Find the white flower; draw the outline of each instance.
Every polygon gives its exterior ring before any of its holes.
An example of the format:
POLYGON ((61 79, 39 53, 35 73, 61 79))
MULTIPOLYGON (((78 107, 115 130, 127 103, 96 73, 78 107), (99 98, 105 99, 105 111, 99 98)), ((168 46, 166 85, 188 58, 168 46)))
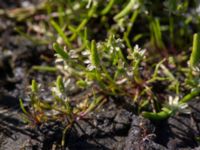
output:
POLYGON ((144 49, 138 48, 140 47, 136 44, 133 50, 129 50, 129 54, 127 58, 129 59, 136 60, 143 60, 141 59, 145 58, 146 49, 144 49))
POLYGON ((179 99, 179 97, 177 95, 174 99, 172 96, 169 96, 168 101, 169 99, 169 105, 174 106, 174 105, 178 105, 179 99))
POLYGON ((168 101, 167 107, 168 107, 172 110, 176 112, 181 112, 182 113, 189 114, 190 112, 190 110, 188 108, 188 104, 186 103, 180 103, 179 100, 180 100, 179 96, 174 96, 176 97, 169 96, 168 101))
POLYGON ((88 59, 86 60, 84 60, 85 65, 86 64, 90 64, 92 62, 88 59))
POLYGON ((127 78, 123 78, 123 79, 116 81, 116 84, 120 85, 126 82, 127 80, 127 78))
POLYGON ((144 49, 138 48, 140 47, 136 44, 134 48, 134 52, 140 54, 138 55, 144 56, 144 55, 146 51, 146 49, 144 49))
POLYGON ((78 58, 79 56, 76 51, 77 50, 72 50, 74 49, 70 50, 68 54, 69 54, 70 58, 78 58))
POLYGON ((87 67, 89 71, 91 71, 95 69, 97 67, 91 64, 90 63, 87 67))
POLYGON ((80 53, 84 56, 86 56, 90 55, 90 54, 89 50, 86 50, 80 53))
POLYGON ((55 92, 55 95, 61 98, 62 96, 62 92, 61 94, 60 89, 59 91, 57 87, 52 87, 51 90, 54 94, 55 92))

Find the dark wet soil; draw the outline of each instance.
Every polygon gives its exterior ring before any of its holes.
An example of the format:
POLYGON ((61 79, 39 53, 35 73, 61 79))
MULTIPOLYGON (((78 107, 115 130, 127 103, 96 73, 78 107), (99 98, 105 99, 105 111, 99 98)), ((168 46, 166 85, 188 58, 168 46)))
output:
MULTIPOLYGON (((98 110, 82 120, 78 121, 66 135, 66 144, 64 149, 69 150, 138 150, 178 150, 196 150, 200 149, 199 136, 200 138, 200 103, 199 99, 196 99, 190 103, 190 106, 192 113, 188 115, 177 115, 164 121, 152 122, 140 116, 137 116, 134 110, 136 106, 132 105, 127 102, 122 104, 116 103, 117 99, 110 99, 102 109, 98 110)), ((33 43, 17 33, 14 29, 16 22, 5 17, 0 16, 0 150, 48 150, 61 149, 59 145, 61 140, 63 126, 59 122, 55 122, 33 128, 28 127, 23 121, 19 104, 19 97, 25 99, 27 88, 33 78, 47 87, 51 81, 55 80, 56 74, 54 73, 44 73, 31 70, 31 67, 35 65, 53 65, 53 52, 46 46, 35 46, 33 43), (49 59, 43 59, 44 57, 49 59)), ((4 8, 13 7, 21 7, 21 1, 8 0, 8 1, 0 1, 0 7, 4 8)))

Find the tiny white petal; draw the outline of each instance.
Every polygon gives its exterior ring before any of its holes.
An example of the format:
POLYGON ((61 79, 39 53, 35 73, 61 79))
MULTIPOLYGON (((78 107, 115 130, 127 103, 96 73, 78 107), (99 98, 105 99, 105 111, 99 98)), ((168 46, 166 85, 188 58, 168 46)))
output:
POLYGON ((86 64, 90 64, 91 63, 90 60, 88 60, 88 59, 83 62, 86 64))
POLYGON ((89 71, 91 71, 95 69, 96 67, 93 65, 89 64, 87 67, 89 71))
POLYGON ((90 52, 88 51, 84 51, 81 53, 83 56, 87 56, 90 55, 90 52))

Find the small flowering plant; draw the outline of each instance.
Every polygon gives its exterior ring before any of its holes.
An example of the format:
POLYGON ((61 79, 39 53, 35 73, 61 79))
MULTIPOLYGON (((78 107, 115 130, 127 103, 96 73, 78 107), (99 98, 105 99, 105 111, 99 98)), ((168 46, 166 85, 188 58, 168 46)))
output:
POLYGON ((181 99, 179 96, 175 96, 174 98, 171 96, 169 96, 168 103, 164 105, 163 106, 160 112, 143 112, 142 114, 143 116, 154 120, 158 120, 165 119, 178 112, 182 113, 186 113, 186 114, 190 113, 187 102, 191 101, 191 100, 200 95, 199 78, 199 72, 200 54, 200 34, 196 33, 195 35, 194 33, 193 44, 192 53, 190 57, 188 69, 188 72, 186 72, 187 79, 186 77, 185 82, 185 86, 190 92, 183 97, 181 99))
MULTIPOLYGON (((164 119, 178 112, 185 113, 189 113, 187 102, 200 94, 199 86, 199 82, 196 82, 190 93, 181 98, 177 92, 176 97, 169 96, 168 103, 161 104, 162 106, 159 110, 154 109, 154 104, 152 100, 155 96, 153 94, 150 83, 164 78, 158 78, 159 66, 164 70, 162 73, 171 79, 170 82, 179 82, 167 68, 163 68, 162 62, 156 65, 155 71, 152 77, 148 80, 143 78, 141 71, 141 66, 146 60, 146 50, 141 48, 137 45, 132 49, 126 47, 121 39, 118 39, 111 35, 106 41, 96 43, 94 40, 90 42, 85 39, 83 41, 85 47, 69 50, 67 50, 56 43, 52 46, 56 52, 56 64, 57 68, 64 76, 59 76, 51 88, 52 95, 52 99, 48 102, 40 98, 38 92, 41 86, 37 85, 34 80, 32 83, 32 93, 30 97, 32 108, 27 112, 23 106, 22 107, 25 113, 35 119, 37 123, 48 121, 48 119, 67 120, 70 122, 74 122, 82 118, 87 114, 102 104, 107 100, 106 97, 111 96, 127 96, 135 100, 140 104, 144 105, 138 101, 142 101, 142 97, 148 96, 148 101, 144 101, 144 103, 151 104, 154 112, 149 112, 143 111, 142 115, 147 118, 161 120, 159 119, 164 119), (73 98, 72 94, 80 91, 82 92, 86 91, 86 94, 80 98, 73 98)), ((195 81, 194 75, 190 71, 188 80, 192 82, 195 81)), ((185 82, 186 85, 189 82, 185 82)))
POLYGON ((61 76, 58 76, 56 81, 52 88, 51 89, 51 96, 50 100, 45 99, 40 96, 43 90, 39 84, 37 84, 35 80, 32 80, 31 92, 30 97, 30 106, 25 107, 25 106, 22 100, 20 98, 20 104, 21 108, 24 113, 23 117, 25 121, 27 121, 31 126, 36 127, 42 125, 43 123, 47 123, 53 121, 60 121, 63 125, 65 127, 63 131, 62 141, 61 142, 62 146, 64 145, 66 132, 79 120, 84 118, 87 114, 95 109, 98 105, 102 105, 105 101, 105 97, 97 95, 94 93, 91 95, 84 96, 80 98, 75 98, 76 102, 68 95, 68 88, 70 83, 69 80, 63 80, 61 76))
POLYGON ((76 79, 78 88, 83 88, 87 87, 96 86, 100 89, 107 94, 114 95, 124 95, 131 94, 126 91, 127 88, 131 88, 134 83, 139 83, 142 81, 139 70, 140 70, 140 66, 141 62, 145 60, 145 50, 139 48, 138 44, 132 49, 127 49, 123 43, 122 39, 117 39, 113 36, 111 36, 104 42, 100 42, 96 43, 94 40, 90 43, 88 45, 86 49, 80 52, 80 50, 69 50, 67 51, 56 44, 54 44, 54 48, 57 53, 57 66, 60 71, 66 76, 71 77, 76 79), (125 56, 124 53, 128 53, 128 56, 125 56))
POLYGON ((177 96, 174 97, 170 96, 169 95, 168 101, 169 99, 168 105, 167 103, 165 107, 168 108, 174 112, 186 113, 186 114, 190 113, 190 110, 188 108, 188 104, 186 103, 182 103, 178 102, 180 101, 180 98, 177 96))
MULTIPOLYGON (((87 114, 100 106, 107 101, 107 97, 111 96, 118 97, 127 97, 134 100, 138 105, 138 113, 142 113, 144 117, 157 120, 165 119, 178 112, 185 113, 189 113, 187 102, 200 94, 200 82, 199 78, 200 72, 199 66, 200 54, 200 35, 195 33, 192 54, 190 59, 189 73, 182 76, 187 81, 182 84, 182 78, 179 82, 179 77, 168 69, 168 67, 163 64, 166 59, 157 64, 154 61, 146 63, 147 59, 146 50, 141 48, 137 44, 132 48, 133 43, 143 38, 150 37, 152 46, 162 51, 166 50, 162 37, 161 25, 159 19, 154 19, 154 16, 149 17, 150 13, 142 5, 143 2, 138 0, 122 1, 110 0, 108 4, 101 0, 85 0, 81 1, 70 1, 66 10, 62 5, 58 10, 62 12, 53 14, 49 19, 52 26, 57 32, 59 36, 53 46, 56 58, 55 64, 58 71, 61 75, 57 77, 57 80, 50 85, 50 97, 40 96, 43 91, 42 87, 33 80, 29 99, 31 104, 26 108, 20 99, 20 104, 27 120, 33 124, 38 125, 50 121, 61 121, 66 127, 63 133, 63 139, 67 130, 80 119, 84 119, 87 114), (88 22, 94 18, 98 18, 102 26, 97 31, 101 31, 101 29, 107 29, 107 34, 110 35, 105 41, 96 42, 95 40, 89 41, 87 35, 88 22), (133 33, 133 25, 138 15, 141 16, 144 10, 147 15, 143 16, 150 21, 150 34, 143 33, 136 35, 133 40, 129 40, 133 33), (159 93, 153 88, 160 83, 164 83, 164 92, 164 96, 159 93), (172 93, 171 89, 176 92, 175 98, 165 93, 172 93), (149 68, 149 71, 143 71, 142 67, 149 68), (59 24, 54 21, 54 17, 59 20, 59 24), (153 74, 152 69, 155 64, 155 70, 153 74), (117 38, 115 37, 123 35, 123 38, 117 38), (111 22, 107 19, 113 17, 111 22), (159 99, 165 96, 164 100, 159 99), (185 90, 189 93, 185 95, 185 90), (116 15, 117 9, 120 10, 116 15), (76 16, 80 13, 80 17, 76 16), (114 32, 116 36, 112 35, 114 32), (132 14, 131 18, 128 17, 132 14), (67 23, 65 24, 65 18, 67 23), (182 98, 180 95, 184 95, 182 98), (143 111, 148 110, 149 112, 143 111)), ((171 35, 171 30, 173 27, 173 19, 170 28, 170 38, 174 39, 171 35)), ((89 30, 93 37, 97 30, 89 30)), ((48 68, 42 68, 45 70, 51 70, 48 68)), ((179 69, 178 73, 183 73, 179 69)))
POLYGON ((107 101, 107 96, 128 96, 133 98, 135 94, 131 92, 135 83, 139 84, 143 80, 140 74, 140 63, 145 61, 145 50, 141 49, 137 45, 132 49, 127 49, 122 39, 116 38, 112 34, 107 40, 96 43, 93 39, 90 43, 87 38, 82 40, 83 47, 75 49, 67 49, 56 43, 53 46, 56 53, 56 66, 58 70, 62 75, 58 76, 56 81, 52 83, 49 89, 51 93, 48 98, 41 96, 41 93, 44 91, 40 85, 34 80, 32 82, 32 86, 30 96, 30 106, 25 107, 22 100, 20 100, 20 104, 25 116, 26 120, 35 125, 39 125, 45 122, 52 121, 61 121, 66 127, 63 132, 63 139, 65 136, 65 132, 75 123, 80 119, 84 119, 87 114, 100 106, 107 101), (77 93, 82 93, 79 97, 77 93))
POLYGON ((142 112, 142 115, 147 118, 154 120, 162 120, 167 118, 177 113, 181 113, 190 114, 190 110, 189 110, 187 102, 191 101, 194 98, 199 95, 200 91, 200 88, 192 90, 188 95, 187 93, 184 97, 180 98, 177 96, 173 98, 172 96, 169 96, 168 103, 163 106, 160 112, 145 112, 147 111, 142 112))

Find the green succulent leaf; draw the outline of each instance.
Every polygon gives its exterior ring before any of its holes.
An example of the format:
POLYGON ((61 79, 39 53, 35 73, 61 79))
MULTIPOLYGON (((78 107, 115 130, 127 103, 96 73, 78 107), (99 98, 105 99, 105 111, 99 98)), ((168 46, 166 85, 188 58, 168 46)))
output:
POLYGON ((92 40, 91 45, 91 59, 92 65, 95 65, 93 66, 98 67, 100 65, 100 61, 98 53, 96 44, 95 40, 92 40))
POLYGON ((193 37, 193 40, 192 53, 190 57, 190 66, 192 67, 196 67, 200 62, 200 34, 199 33, 195 33, 193 37))
POLYGON ((60 36, 60 38, 61 36, 67 46, 71 47, 71 44, 68 38, 62 30, 61 28, 55 21, 51 20, 51 22, 52 26, 53 26, 60 36))
POLYGON ((58 45, 60 44, 55 43, 54 42, 53 47, 57 54, 58 54, 65 60, 67 60, 69 57, 67 53, 58 45))
POLYGON ((22 99, 20 98, 19 100, 20 104, 20 108, 21 108, 24 114, 28 115, 28 111, 25 109, 24 104, 22 99))
POLYGON ((122 9, 124 10, 121 10, 115 17, 114 15, 114 20, 118 20, 126 15, 131 12, 131 10, 135 7, 133 6, 138 5, 139 1, 138 3, 138 0, 130 0, 130 2, 122 9))
POLYGON ((56 82, 57 89, 62 93, 64 92, 64 84, 61 76, 58 76, 56 82))
POLYGON ((142 116, 149 119, 154 120, 163 120, 168 118, 172 115, 172 111, 168 109, 165 109, 157 113, 151 112, 142 112, 142 116))
POLYGON ((34 80, 32 80, 32 82, 31 89, 33 93, 37 93, 38 91, 38 85, 36 81, 34 80))

